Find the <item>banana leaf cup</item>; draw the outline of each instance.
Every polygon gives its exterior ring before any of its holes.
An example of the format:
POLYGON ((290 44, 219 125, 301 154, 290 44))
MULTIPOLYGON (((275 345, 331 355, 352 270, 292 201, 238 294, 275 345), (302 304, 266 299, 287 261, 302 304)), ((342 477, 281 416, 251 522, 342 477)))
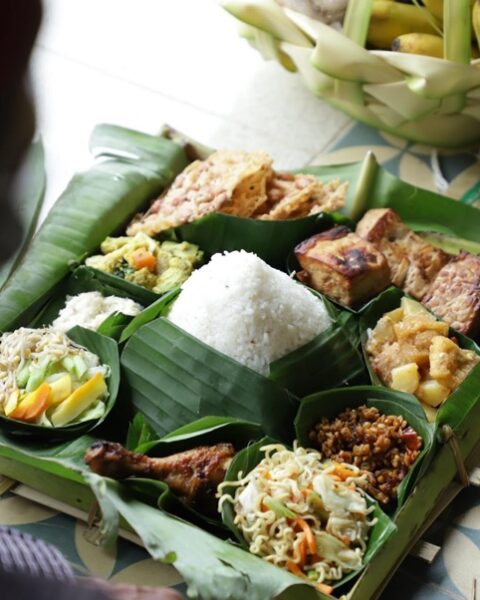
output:
MULTIPOLYGON (((135 437, 139 430, 145 434, 145 429, 148 425, 139 412, 130 426, 128 438, 131 444, 135 443, 134 448, 130 445, 130 449, 134 451, 162 457, 192 449, 200 446, 221 443, 232 443, 236 451, 241 450, 250 444, 261 438, 263 434, 261 428, 256 424, 232 418, 216 417, 206 417, 188 424, 172 432, 161 438, 135 437)), ((202 512, 196 507, 188 505, 172 492, 167 483, 145 477, 132 477, 122 481, 125 487, 139 499, 168 513, 200 526, 221 537, 226 538, 227 533, 221 521, 220 514, 216 517, 202 512)))
MULTIPOLYGON (((383 545, 396 530, 396 526, 373 499, 367 497, 368 504, 374 507, 373 515, 376 520, 375 524, 372 528, 363 561, 362 569, 347 574, 340 580, 332 585, 334 589, 345 592, 345 585, 360 574, 361 570, 368 564, 381 549, 383 545)), ((226 474, 225 481, 238 481, 240 471, 243 477, 259 464, 264 457, 263 446, 274 443, 272 439, 267 437, 250 445, 237 454, 233 460, 226 474)), ((248 546, 242 534, 235 524, 233 506, 226 502, 222 508, 222 517, 224 522, 231 531, 238 543, 248 552, 248 546)), ((234 486, 226 486, 222 491, 229 494, 234 494, 235 490, 234 486)), ((320 593, 318 597, 324 597, 320 593)))
POLYGON ((120 368, 118 348, 115 341, 96 332, 79 327, 75 327, 68 332, 68 337, 73 341, 99 357, 100 363, 108 366, 110 370, 109 376, 106 380, 108 391, 108 396, 105 401, 105 410, 101 417, 89 418, 76 422, 58 427, 51 427, 26 422, 9 418, 4 415, 0 415, 0 428, 10 435, 21 436, 27 438, 39 438, 53 442, 63 439, 68 439, 82 435, 98 427, 106 420, 116 403, 120 382, 120 368))
MULTIPOLYGON (((464 380, 448 397, 440 406, 437 412, 435 421, 438 426, 449 425, 453 430, 457 429, 468 416, 469 411, 480 401, 480 362, 471 371, 464 380)), ((386 313, 399 307, 402 297, 406 296, 403 291, 396 288, 389 288, 366 306, 360 317, 360 330, 363 352, 372 384, 385 386, 384 382, 380 379, 371 366, 366 348, 368 337, 368 331, 374 328, 379 319, 386 313)), ((471 350, 480 356, 480 347, 471 339, 460 334, 449 327, 449 335, 456 338, 460 347, 471 350)))
POLYGON ((312 395, 302 399, 295 421, 296 438, 302 447, 314 447, 308 434, 324 416, 330 420, 347 408, 356 408, 364 404, 368 406, 377 408, 383 415, 397 415, 403 417, 422 439, 423 445, 419 455, 407 474, 398 487, 396 506, 387 507, 394 510, 400 508, 413 488, 420 473, 420 469, 425 470, 425 465, 431 456, 434 439, 434 428, 427 420, 419 402, 413 396, 381 387, 365 386, 338 388, 312 395))

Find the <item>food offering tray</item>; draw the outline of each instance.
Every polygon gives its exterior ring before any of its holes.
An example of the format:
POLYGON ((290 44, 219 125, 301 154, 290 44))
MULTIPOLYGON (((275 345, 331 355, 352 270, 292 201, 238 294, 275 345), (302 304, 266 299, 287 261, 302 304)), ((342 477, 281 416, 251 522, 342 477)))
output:
MULTIPOLYGON (((56 500, 69 514, 88 515, 90 526, 102 515, 96 531, 96 540, 111 543, 119 533, 143 544, 153 558, 172 563, 184 577, 190 594, 208 598, 328 598, 294 575, 269 564, 232 543, 213 525, 177 511, 178 503, 163 482, 119 482, 91 473, 83 462, 85 451, 96 438, 124 441, 134 413, 140 414, 161 440, 164 453, 200 439, 215 439, 223 432, 256 441, 265 435, 292 444, 295 416, 304 396, 317 392, 330 393, 333 401, 345 381, 361 390, 371 390, 372 395, 386 393, 369 374, 361 354, 363 310, 351 311, 325 301, 337 325, 334 335, 320 337, 315 346, 272 369, 277 380, 256 376, 176 330, 163 316, 178 291, 152 302, 137 320, 117 322, 105 333, 118 342, 122 371, 117 403, 98 430, 58 438, 12 427, 5 418, 0 423, 0 474, 56 500), (220 381, 222 393, 208 393, 199 374, 205 370, 220 381), (155 407, 155 401, 171 407, 168 424, 155 407), (192 387, 209 402, 192 402, 188 392, 192 387), (242 394, 254 395, 259 405, 241 405, 242 394), (177 369, 180 355, 191 366, 190 373, 177 369), (169 386, 160 374, 171 363, 169 386), (175 398, 184 403, 176 412, 175 398), (242 408, 233 409, 232 396, 242 408), (147 366, 150 359, 159 370, 147 366)), ((3 286, 0 292, 0 331, 34 325, 42 311, 51 311, 57 297, 64 297, 73 270, 109 236, 121 234, 129 220, 151 202, 194 158, 207 156, 212 151, 168 130, 160 138, 108 125, 99 125, 91 136, 91 148, 96 160, 91 170, 75 175, 38 232, 6 271, 1 272, 3 286)), ((393 208, 410 229, 437 239, 447 248, 480 253, 480 210, 401 182, 380 167, 371 153, 361 163, 301 169, 325 182, 338 179, 349 183, 342 213, 321 214, 290 221, 258 221, 214 213, 171 232, 172 238, 197 243, 208 256, 218 252, 244 249, 254 252, 272 266, 287 271, 294 245, 337 224, 355 224, 369 208, 393 208)), ((430 443, 404 500, 393 514, 389 533, 360 574, 343 588, 335 588, 331 596, 356 600, 377 599, 395 570, 442 511, 469 482, 469 474, 480 462, 480 369, 476 366, 454 400, 439 411, 430 428, 430 443)), ((80 280, 89 290, 110 291, 114 282, 84 272, 80 280)), ((135 448, 145 442, 142 422, 135 417, 127 435, 136 439, 135 448)), ((32 182, 32 202, 38 207, 43 182, 36 169, 32 182)), ((37 211, 24 211, 29 218, 37 211)))

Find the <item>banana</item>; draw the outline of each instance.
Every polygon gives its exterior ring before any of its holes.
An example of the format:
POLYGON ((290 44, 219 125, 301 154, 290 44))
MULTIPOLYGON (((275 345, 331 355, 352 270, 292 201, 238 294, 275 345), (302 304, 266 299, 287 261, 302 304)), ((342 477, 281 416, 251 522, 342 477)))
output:
POLYGON ((476 0, 472 10, 472 23, 475 34, 477 40, 477 44, 478 44, 480 48, 480 0, 476 0))
POLYGON ((393 51, 430 56, 439 58, 443 58, 443 39, 439 36, 423 33, 410 33, 399 36, 393 40, 391 48, 393 51))
POLYGON ((431 17, 426 9, 412 5, 398 3, 387 0, 374 0, 369 29, 367 39, 370 44, 379 48, 390 49, 394 39, 402 35, 415 32, 435 35, 437 33, 434 28, 431 22, 431 17))

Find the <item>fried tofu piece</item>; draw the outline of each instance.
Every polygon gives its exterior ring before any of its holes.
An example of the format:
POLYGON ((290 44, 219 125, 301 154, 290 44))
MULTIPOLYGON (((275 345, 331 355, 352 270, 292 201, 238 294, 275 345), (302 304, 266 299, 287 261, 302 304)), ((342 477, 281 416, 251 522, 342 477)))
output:
POLYGON ((475 338, 480 337, 480 256, 476 256, 466 252, 462 252, 442 268, 422 299, 423 304, 437 315, 446 321, 449 325, 462 334, 475 338))
POLYGON ((348 306, 353 306, 374 296, 390 284, 390 272, 386 259, 373 245, 359 237, 344 226, 338 226, 325 232, 315 235, 301 243, 295 249, 295 255, 303 270, 303 280, 317 290, 348 306))
POLYGON ((397 213, 391 209, 372 209, 367 212, 357 225, 356 234, 375 245, 384 255, 388 262, 391 273, 392 283, 404 290, 416 299, 421 299, 440 270, 448 262, 449 257, 446 253, 426 242, 403 223, 397 213))
POLYGON ((218 151, 203 161, 195 161, 179 174, 168 190, 152 204, 149 210, 143 215, 137 215, 127 229, 127 235, 132 236, 140 231, 153 236, 166 229, 188 223, 213 212, 220 212, 242 217, 249 217, 267 200, 266 189, 268 180, 272 177, 272 158, 264 152, 218 151))

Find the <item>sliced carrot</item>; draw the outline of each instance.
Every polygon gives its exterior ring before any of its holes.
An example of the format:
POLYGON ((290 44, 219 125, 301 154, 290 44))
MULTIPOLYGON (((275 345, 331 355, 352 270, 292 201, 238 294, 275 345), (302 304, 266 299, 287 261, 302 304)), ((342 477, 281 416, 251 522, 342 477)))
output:
POLYGON ((136 270, 139 270, 146 267, 149 271, 154 272, 156 268, 157 261, 155 256, 150 252, 141 248, 136 250, 131 254, 131 258, 133 265, 136 270))
POLYGON ((305 534, 305 538, 308 548, 310 554, 316 554, 316 542, 314 534, 311 528, 305 520, 301 518, 297 518, 296 522, 301 529, 302 529, 305 534))
POLYGON ((24 399, 20 402, 13 412, 10 413, 9 417, 17 420, 21 420, 29 422, 35 422, 45 409, 48 407, 51 387, 47 383, 43 383, 35 390, 26 395, 24 399))
POLYGON ((303 573, 301 569, 296 563, 292 561, 288 561, 286 565, 288 570, 293 574, 299 577, 304 578, 305 578, 305 574, 303 573))
POLYGON ((331 595, 333 591, 333 587, 326 584, 320 583, 315 584, 315 586, 320 592, 326 595, 331 595))

